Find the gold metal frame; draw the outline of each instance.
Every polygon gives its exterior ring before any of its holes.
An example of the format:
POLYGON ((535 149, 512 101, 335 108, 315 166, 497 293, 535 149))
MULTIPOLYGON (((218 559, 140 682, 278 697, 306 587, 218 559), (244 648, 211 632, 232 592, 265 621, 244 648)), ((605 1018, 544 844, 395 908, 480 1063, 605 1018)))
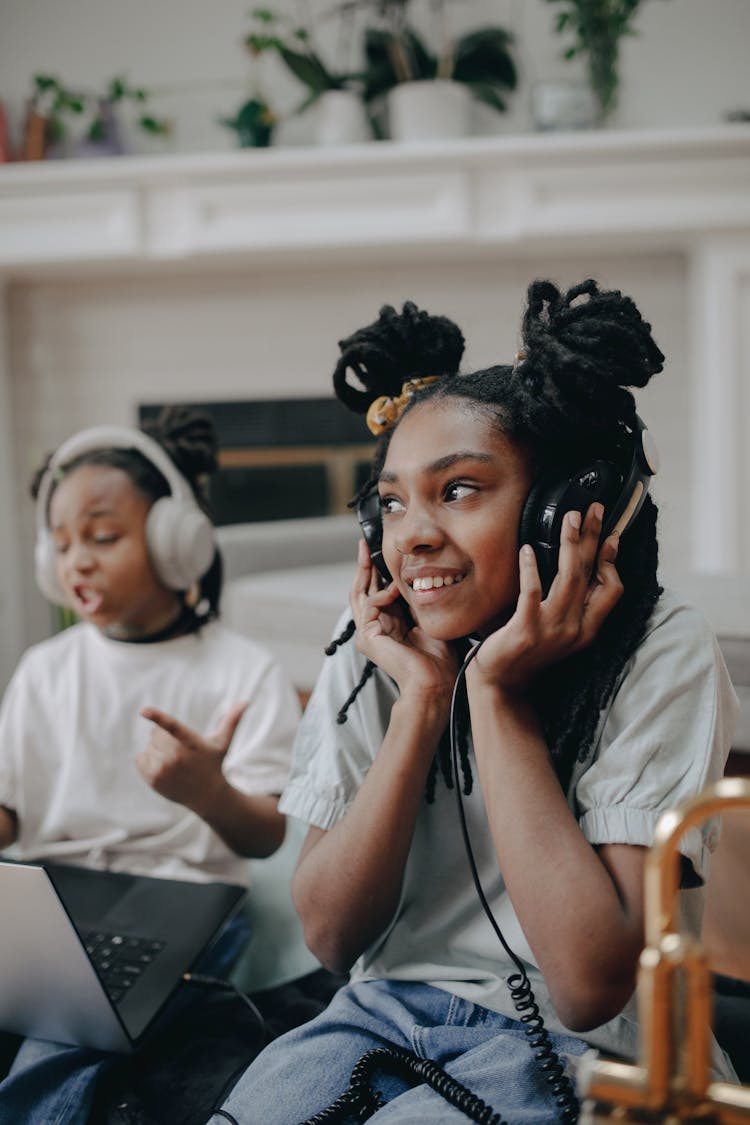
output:
POLYGON ((640 1058, 635 1065, 600 1059, 593 1053, 583 1058, 578 1076, 579 1093, 584 1100, 579 1125, 602 1125, 615 1122, 631 1125, 676 1125, 687 1122, 697 1125, 747 1125, 750 1121, 750 1088, 729 1082, 710 1081, 710 1058, 712 991, 708 958, 700 943, 677 931, 676 910, 680 863, 678 844, 684 833, 712 816, 733 809, 750 809, 750 781, 727 777, 660 816, 645 867, 645 910, 646 944, 640 959, 637 992, 640 1027, 640 1058))

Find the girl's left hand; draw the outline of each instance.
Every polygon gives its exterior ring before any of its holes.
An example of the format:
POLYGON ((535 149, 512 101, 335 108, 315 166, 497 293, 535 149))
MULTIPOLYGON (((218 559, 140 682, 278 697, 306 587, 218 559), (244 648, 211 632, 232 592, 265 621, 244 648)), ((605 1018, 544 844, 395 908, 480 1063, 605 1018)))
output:
POLYGON ((623 587, 615 566, 619 537, 613 533, 598 547, 604 507, 597 502, 589 507, 581 527, 581 513, 569 512, 563 521, 558 571, 546 598, 542 601, 542 589, 533 548, 525 544, 520 551, 520 592, 515 612, 508 622, 487 639, 467 670, 467 680, 480 680, 511 691, 523 691, 539 671, 572 655, 590 645, 622 595, 623 587))
POLYGON ((183 724, 171 716, 155 708, 143 707, 140 714, 154 723, 147 747, 136 755, 136 765, 142 777, 156 792, 172 801, 184 805, 201 815, 201 808, 215 798, 216 788, 226 784, 222 767, 236 729, 247 707, 247 703, 237 703, 224 714, 213 734, 205 736, 183 724))

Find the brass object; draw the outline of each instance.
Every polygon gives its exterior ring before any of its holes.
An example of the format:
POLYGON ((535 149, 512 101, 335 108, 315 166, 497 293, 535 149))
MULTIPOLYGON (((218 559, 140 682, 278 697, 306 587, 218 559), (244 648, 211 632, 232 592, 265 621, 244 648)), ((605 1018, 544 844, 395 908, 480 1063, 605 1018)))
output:
POLYGON ((680 867, 678 844, 684 833, 712 816, 733 809, 750 809, 750 782, 739 778, 725 778, 660 816, 645 867, 645 910, 646 944, 640 958, 637 993, 640 1028, 639 1060, 635 1065, 601 1059, 593 1052, 583 1058, 578 1076, 579 1094, 583 1101, 579 1125, 681 1125, 748 1125, 750 1121, 750 1088, 727 1081, 710 1081, 711 977, 707 957, 700 943, 677 932, 676 909, 680 867))

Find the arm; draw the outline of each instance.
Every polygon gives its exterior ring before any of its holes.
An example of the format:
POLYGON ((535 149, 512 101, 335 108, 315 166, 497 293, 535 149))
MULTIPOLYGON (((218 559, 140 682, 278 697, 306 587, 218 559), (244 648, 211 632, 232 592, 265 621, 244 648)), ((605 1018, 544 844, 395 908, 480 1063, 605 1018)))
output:
POLYGON ((579 536, 576 524, 568 522, 564 535, 560 571, 548 598, 542 602, 536 566, 531 550, 521 550, 521 591, 516 613, 508 625, 489 638, 466 673, 475 750, 493 840, 508 892, 561 1019, 574 1030, 586 1030, 616 1015, 633 990, 638 956, 643 943, 643 848, 612 844, 597 850, 587 842, 565 800, 535 714, 526 697, 526 688, 538 669, 589 644, 622 592, 613 564, 617 544, 608 540, 595 561, 601 513, 594 505, 579 536), (594 583, 588 577, 596 564, 594 583))
POLYGON ((402 697, 394 705, 386 737, 356 797, 344 817, 328 831, 310 828, 292 883, 293 901, 303 924, 306 943, 324 966, 335 972, 345 972, 388 925, 398 905, 404 869, 429 768, 446 719, 443 701, 402 697))
POLYGON ((246 705, 240 703, 229 710, 214 733, 207 737, 185 726, 174 718, 154 708, 143 708, 141 714, 155 724, 148 746, 136 758, 137 768, 149 785, 162 795, 189 808, 204 820, 237 855, 261 858, 271 855, 283 843, 286 819, 278 810, 278 795, 249 795, 232 786, 223 773, 222 765, 246 705))
POLYGON ((16 841, 18 832, 18 824, 17 817, 14 811, 4 806, 0 805, 0 851, 10 846, 16 841))
POLYGON ((489 816, 492 836, 508 892, 561 1020, 573 1030, 582 1031, 601 1024, 618 1013, 634 989, 638 958, 643 945, 643 871, 645 848, 612 844, 597 850, 587 842, 567 804, 533 714, 524 703, 503 696, 501 692, 476 690, 471 695, 472 722, 478 768, 489 816))
POLYGON ((447 721, 451 689, 455 674, 455 660, 447 647, 410 628, 400 615, 395 586, 380 591, 363 542, 351 597, 352 614, 357 625, 357 647, 395 681, 401 693, 393 707, 384 739, 346 815, 327 831, 311 828, 299 860, 292 887, 294 902, 303 923, 307 944, 325 966, 335 971, 345 971, 388 925, 398 906, 404 871, 431 761, 447 721))

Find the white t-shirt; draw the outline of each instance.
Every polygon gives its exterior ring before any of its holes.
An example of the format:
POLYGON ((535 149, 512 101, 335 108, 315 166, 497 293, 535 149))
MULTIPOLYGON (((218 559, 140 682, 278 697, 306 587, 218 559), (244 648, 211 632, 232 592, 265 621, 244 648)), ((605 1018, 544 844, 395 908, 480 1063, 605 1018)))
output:
POLYGON ((100 868, 177 878, 248 883, 249 861, 235 855, 209 826, 188 809, 157 794, 138 773, 134 756, 147 745, 153 725, 138 713, 145 704, 157 707, 204 734, 210 734, 229 707, 240 700, 249 702, 224 761, 224 773, 231 785, 248 794, 280 794, 288 775, 292 742, 299 717, 299 702, 284 673, 263 647, 213 621, 194 634, 155 643, 128 643, 109 639, 91 624, 80 623, 29 649, 21 659, 0 706, 0 804, 17 812, 20 832, 14 853, 15 858, 46 858, 100 868))
MULTIPOLYGON (((714 636, 700 614, 665 591, 657 604, 644 640, 629 663, 601 719, 598 735, 587 761, 576 768, 569 799, 584 834, 592 845, 612 843, 650 844, 659 814, 722 775, 738 704, 714 636)), ((454 793, 438 778, 434 804, 422 803, 404 876, 400 902, 390 926, 354 964, 353 980, 383 978, 428 982, 497 1012, 518 1017, 505 982, 514 969, 483 911, 470 874, 454 793)), ((360 676, 364 660, 352 641, 328 659, 302 721, 296 742, 291 776, 280 805, 285 812, 327 830, 345 814, 380 747, 397 690, 393 682, 377 670, 348 711, 348 722, 338 726, 334 717, 360 676)), ((489 832, 477 768, 473 768, 474 792, 463 800, 469 834, 483 890, 511 948, 524 960, 542 1014, 549 1029, 563 1031, 505 888, 489 832)), ((600 1048, 632 1056, 637 1048, 637 1025, 632 1002, 619 1017, 582 1037, 600 1048)), ((688 835, 682 846, 700 880, 706 878, 709 853, 717 841, 714 821, 688 835)), ((699 888, 680 892, 691 930, 698 932, 704 893, 699 888)))

